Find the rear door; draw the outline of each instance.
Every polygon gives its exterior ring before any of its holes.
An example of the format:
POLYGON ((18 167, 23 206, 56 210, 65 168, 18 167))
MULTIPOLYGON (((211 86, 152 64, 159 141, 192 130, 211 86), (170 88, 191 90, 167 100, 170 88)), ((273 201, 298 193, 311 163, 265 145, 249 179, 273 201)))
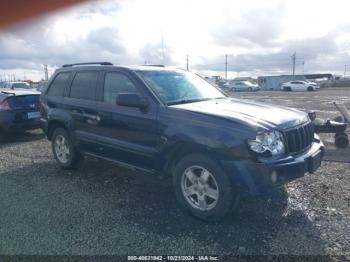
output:
POLYGON ((300 81, 297 81, 295 82, 297 87, 298 91, 302 91, 306 88, 305 87, 304 83, 300 81))
POLYGON ((104 77, 103 86, 101 89, 100 101, 98 103, 100 121, 98 125, 98 142, 103 156, 125 164, 144 169, 146 171, 154 171, 154 160, 156 152, 156 143, 157 139, 156 130, 156 119, 157 105, 154 104, 140 84, 136 82, 134 78, 125 72, 119 71, 106 71, 104 77), (148 110, 141 110, 137 108, 116 105, 116 96, 121 93, 135 93, 149 102, 148 110))
POLYGON ((69 113, 71 120, 71 127, 76 138, 80 149, 85 152, 90 152, 94 153, 99 151, 96 146, 96 139, 98 132, 97 126, 99 121, 96 99, 96 90, 101 71, 96 70, 90 71, 84 70, 75 72, 71 85, 64 99, 64 104, 65 110, 69 113))

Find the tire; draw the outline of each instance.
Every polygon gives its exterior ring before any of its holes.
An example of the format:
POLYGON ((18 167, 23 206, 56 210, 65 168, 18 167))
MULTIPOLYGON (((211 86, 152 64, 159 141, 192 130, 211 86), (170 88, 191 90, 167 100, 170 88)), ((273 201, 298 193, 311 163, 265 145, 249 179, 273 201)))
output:
POLYGON ((53 154, 57 162, 62 169, 75 169, 81 166, 81 165, 83 161, 83 157, 76 149, 73 145, 70 137, 65 129, 62 128, 58 128, 53 131, 52 142, 52 148, 53 154), (61 146, 61 148, 58 147, 61 146))
POLYGON ((222 219, 233 207, 238 205, 239 193, 233 186, 229 178, 219 165, 211 159, 203 155, 197 154, 193 154, 185 157, 176 164, 173 175, 173 186, 178 201, 184 210, 188 211, 192 215, 200 219, 207 221, 216 221, 222 219), (207 183, 203 183, 205 178, 207 178, 207 183), (187 196, 185 195, 185 191, 189 192, 187 196))
POLYGON ((338 116, 334 118, 333 121, 340 122, 340 123, 344 123, 344 119, 343 116, 338 116))
POLYGON ((292 91, 291 87, 287 86, 284 86, 283 89, 283 91, 292 91))
POLYGON ((311 86, 310 85, 307 89, 307 91, 314 91, 314 88, 311 86))
POLYGON ((252 92, 253 91, 251 87, 249 87, 248 90, 250 92, 252 92))
POLYGON ((344 148, 348 147, 349 143, 349 140, 347 134, 343 133, 339 133, 335 135, 335 144, 337 148, 344 148))

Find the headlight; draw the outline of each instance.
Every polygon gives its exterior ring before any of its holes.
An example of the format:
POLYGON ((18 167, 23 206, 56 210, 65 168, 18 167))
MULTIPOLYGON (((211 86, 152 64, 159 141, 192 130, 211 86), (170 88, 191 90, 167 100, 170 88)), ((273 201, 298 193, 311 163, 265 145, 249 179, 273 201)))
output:
POLYGON ((281 133, 277 131, 267 133, 265 132, 258 132, 255 140, 249 140, 248 143, 252 151, 261 154, 265 153, 269 153, 273 156, 283 154, 285 151, 282 135, 281 133))

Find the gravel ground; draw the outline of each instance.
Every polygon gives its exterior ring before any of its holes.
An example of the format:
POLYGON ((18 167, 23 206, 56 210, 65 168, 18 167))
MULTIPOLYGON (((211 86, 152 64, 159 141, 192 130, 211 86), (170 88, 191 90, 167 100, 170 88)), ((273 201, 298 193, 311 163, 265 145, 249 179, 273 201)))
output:
MULTIPOLYGON (((23 134, 14 134, 0 148, 0 254, 75 254, 94 255, 98 254, 141 255, 168 254, 178 255, 183 254, 244 254, 345 255, 350 256, 350 163, 325 161, 317 173, 307 175, 277 190, 270 196, 256 198, 244 197, 237 213, 232 214, 219 223, 204 223, 185 214, 179 209, 170 186, 165 182, 121 169, 106 162, 89 158, 79 171, 63 171, 59 169, 53 158, 50 145, 41 132, 37 130, 23 134)), ((330 102, 335 101, 343 101, 350 109, 350 89, 346 90, 322 90, 318 92, 296 93, 274 92, 236 93, 232 96, 250 98, 294 107, 304 110, 315 109, 321 117, 335 117, 337 113, 330 102)), ((341 150, 333 148, 331 135, 322 136, 333 159, 350 159, 349 150, 341 150)))

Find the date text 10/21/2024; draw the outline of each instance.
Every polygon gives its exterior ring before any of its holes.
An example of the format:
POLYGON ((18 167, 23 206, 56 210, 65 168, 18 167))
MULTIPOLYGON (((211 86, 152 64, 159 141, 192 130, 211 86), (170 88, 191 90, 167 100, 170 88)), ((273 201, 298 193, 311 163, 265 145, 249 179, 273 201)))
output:
POLYGON ((218 256, 207 255, 193 256, 178 256, 174 255, 164 256, 150 256, 145 255, 141 256, 128 256, 128 261, 217 261, 219 260, 218 256))

